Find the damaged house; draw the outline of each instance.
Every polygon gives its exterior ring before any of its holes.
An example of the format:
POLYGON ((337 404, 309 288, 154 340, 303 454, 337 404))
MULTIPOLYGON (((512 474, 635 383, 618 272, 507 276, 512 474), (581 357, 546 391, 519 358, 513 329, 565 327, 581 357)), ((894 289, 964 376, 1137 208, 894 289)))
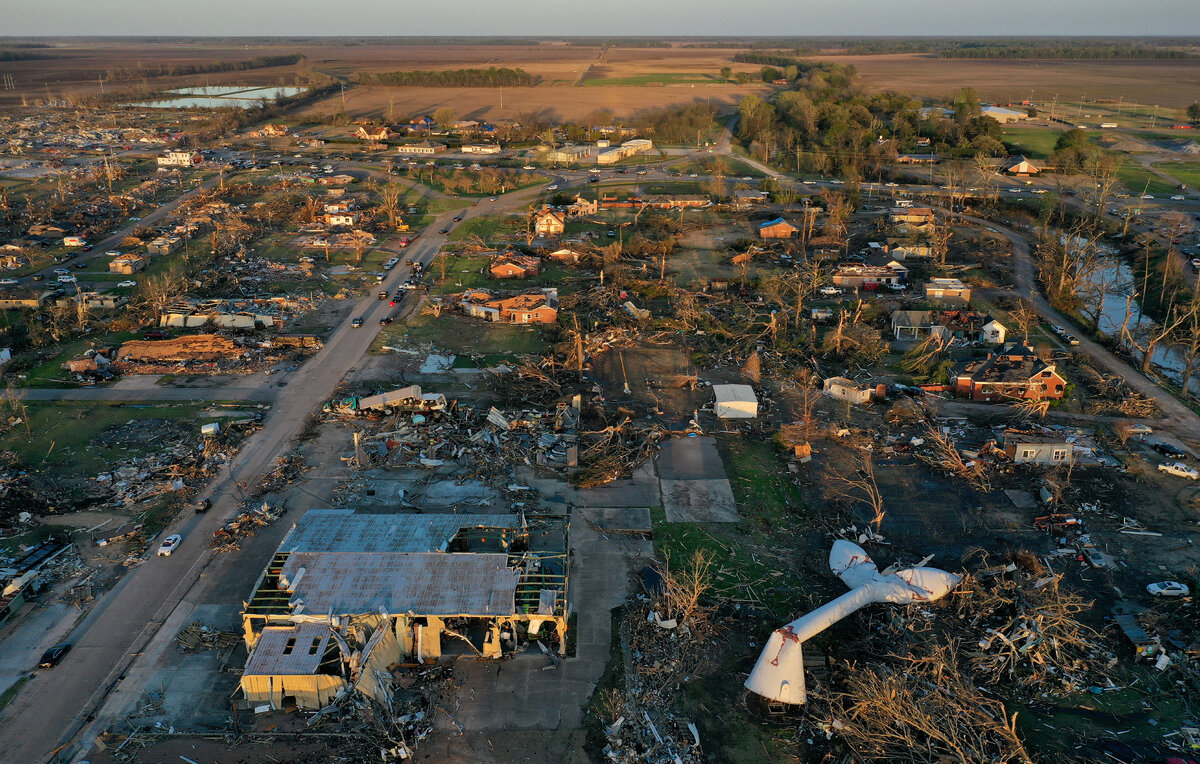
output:
POLYGON ((499 255, 490 263, 489 272, 492 278, 501 279, 522 279, 541 274, 541 257, 521 254, 513 251, 509 251, 499 255))
POLYGON ((1065 392, 1066 380, 1058 373, 1054 364, 1041 360, 1030 347, 1020 343, 1009 343, 989 354, 986 358, 967 362, 952 373, 950 380, 951 387, 957 395, 979 401, 987 402, 1020 399, 1043 399, 1060 400, 1065 392))
POLYGON ((956 339, 987 344, 1003 344, 1007 333, 1006 327, 988 314, 967 310, 897 310, 892 313, 890 322, 893 335, 897 340, 920 339, 933 335, 945 339, 956 339))
POLYGON ((497 296, 487 290, 477 289, 466 292, 458 297, 459 308, 465 315, 505 323, 530 324, 538 323, 547 324, 555 323, 557 319, 558 303, 557 289, 545 288, 537 291, 509 296, 497 296))
POLYGON ((1015 464, 1035 464, 1051 466, 1070 461, 1073 457, 1074 447, 1061 433, 1010 429, 1004 431, 1001 437, 1001 444, 1004 451, 1015 464))
POLYGON ((394 689, 390 669, 394 664, 432 662, 448 657, 499 658, 534 640, 550 641, 562 654, 566 651, 569 526, 560 519, 526 522, 513 515, 393 514, 362 513, 347 509, 310 510, 284 538, 243 608, 243 635, 249 655, 239 686, 250 704, 320 709, 345 690, 354 690, 385 705, 394 689))

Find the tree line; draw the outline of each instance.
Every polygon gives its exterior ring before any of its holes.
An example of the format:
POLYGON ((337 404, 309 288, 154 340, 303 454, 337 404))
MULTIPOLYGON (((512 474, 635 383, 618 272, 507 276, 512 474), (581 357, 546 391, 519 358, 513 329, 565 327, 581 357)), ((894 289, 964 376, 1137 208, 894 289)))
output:
POLYGON ((167 64, 148 66, 140 62, 134 67, 108 70, 106 79, 116 81, 169 76, 182 76, 213 73, 246 71, 256 69, 294 65, 306 59, 302 54, 289 54, 285 55, 264 56, 238 61, 222 61, 200 64, 167 64))
POLYGON ((1177 60, 1196 59, 1196 55, 1184 50, 1135 44, 1097 43, 1081 45, 1073 41, 1036 41, 1024 43, 1001 44, 977 42, 966 42, 938 51, 938 57, 953 59, 1011 59, 1116 60, 1127 59, 1150 60, 1177 60))
POLYGON ((355 78, 359 83, 367 85, 381 85, 427 87, 471 87, 532 86, 537 84, 539 78, 520 69, 490 67, 486 69, 428 70, 399 71, 378 73, 358 73, 355 78))

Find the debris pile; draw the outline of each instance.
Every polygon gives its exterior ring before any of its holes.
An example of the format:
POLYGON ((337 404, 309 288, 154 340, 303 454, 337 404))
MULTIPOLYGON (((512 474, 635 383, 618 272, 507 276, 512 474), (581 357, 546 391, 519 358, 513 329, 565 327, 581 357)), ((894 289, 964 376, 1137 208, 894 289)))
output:
POLYGON ((1085 413, 1092 415, 1127 416, 1137 418, 1161 418, 1163 413, 1157 402, 1130 388, 1125 380, 1117 376, 1104 376, 1090 365, 1082 364, 1077 369, 1090 394, 1085 406, 1085 413))
POLYGON ((242 636, 238 632, 215 630, 198 622, 193 622, 175 636, 181 652, 195 652, 212 649, 221 650, 234 648, 242 642, 242 636))
POLYGON ((1076 618, 1092 606, 1077 595, 1060 589, 1061 576, 1048 573, 1035 562, 1028 571, 1015 564, 965 577, 953 599, 961 625, 978 635, 976 645, 968 645, 967 660, 973 675, 987 685, 1007 684, 1031 692, 1075 692, 1094 685, 1112 655, 1103 647, 1104 637, 1076 618))
POLYGON ((285 510, 283 506, 272 508, 265 501, 260 508, 254 507, 247 507, 232 520, 214 532, 214 537, 209 546, 217 553, 224 553, 234 551, 240 548, 240 539, 255 535, 258 528, 267 526, 282 516, 285 510))

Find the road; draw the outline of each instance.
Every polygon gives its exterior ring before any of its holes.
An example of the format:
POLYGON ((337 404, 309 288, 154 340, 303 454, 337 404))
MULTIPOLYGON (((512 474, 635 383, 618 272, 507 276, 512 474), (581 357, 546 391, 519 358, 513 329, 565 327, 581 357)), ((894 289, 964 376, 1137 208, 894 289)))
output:
MULTIPOLYGON (((54 270, 72 265, 91 263, 106 259, 105 252, 119 248, 126 237, 132 234, 135 229, 142 226, 152 226, 173 212, 188 198, 211 188, 219 183, 220 177, 214 176, 159 207, 138 220, 111 234, 99 242, 89 244, 89 251, 80 253, 77 257, 65 263, 49 266, 36 273, 44 277, 42 283, 48 286, 67 286, 56 284, 54 270)), ((102 290, 112 287, 114 283, 105 281, 86 285, 88 289, 102 290)), ((23 285, 35 286, 32 273, 16 281, 23 285)), ((103 270, 108 273, 108 264, 104 261, 103 270)))
MULTIPOLYGON (((59 761, 86 752, 91 740, 125 709, 105 702, 125 678, 139 676, 138 660, 155 641, 174 638, 161 628, 180 605, 187 601, 199 582, 234 573, 222 568, 226 557, 213 555, 206 546, 214 531, 235 513, 238 505, 236 483, 255 485, 344 377, 362 360, 379 329, 379 320, 395 310, 372 294, 359 300, 352 315, 364 317, 364 327, 355 329, 347 322, 332 335, 317 354, 288 377, 288 384, 280 389, 247 387, 194 389, 160 388, 141 390, 94 389, 25 391, 28 399, 127 399, 106 397, 126 394, 140 400, 194 399, 198 394, 222 400, 240 399, 229 393, 242 389, 248 401, 274 394, 275 404, 262 429, 248 439, 226 470, 212 481, 212 509, 205 515, 181 515, 162 535, 179 532, 185 539, 171 558, 153 558, 128 572, 114 588, 102 596, 68 639, 75 646, 64 661, 52 671, 36 673, 0 715, 0 727, 10 732, 2 760, 17 762, 46 761, 60 746, 59 761)), ((435 231, 452 225, 454 215, 472 216, 522 209, 545 190, 534 186, 461 211, 442 213, 406 252, 427 267, 447 238, 435 231)), ((400 264, 389 273, 381 287, 392 291, 409 276, 409 267, 400 264)))
MULTIPOLYGON (((1077 335, 1079 342, 1078 349, 1090 356, 1109 373, 1121 377, 1133 389, 1156 401, 1165 414, 1160 426, 1173 431, 1176 435, 1194 437, 1200 430, 1200 416, 1124 360, 1087 337, 1081 330, 1077 335)), ((1050 306, 1037 287, 1029 242, 1018 232, 989 220, 958 214, 958 218, 995 231, 1006 237, 1013 247, 1016 288, 1011 292, 1012 296, 1030 298, 1038 314, 1047 322, 1063 327, 1072 326, 1071 322, 1050 306)))

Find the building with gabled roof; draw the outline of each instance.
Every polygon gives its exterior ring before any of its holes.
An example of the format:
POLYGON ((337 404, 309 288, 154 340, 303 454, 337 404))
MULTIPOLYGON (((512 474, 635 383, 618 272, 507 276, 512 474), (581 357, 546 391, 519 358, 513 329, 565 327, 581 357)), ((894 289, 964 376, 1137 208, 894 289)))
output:
POLYGON ((780 216, 774 219, 760 223, 757 228, 760 239, 791 239, 799 229, 780 216))
POLYGON ((991 402, 1008 400, 1041 399, 1058 400, 1064 396, 1067 381, 1058 373, 1054 364, 1041 360, 1032 349, 1022 343, 1008 343, 982 359, 966 362, 951 374, 950 385, 957 395, 979 401, 991 402))

